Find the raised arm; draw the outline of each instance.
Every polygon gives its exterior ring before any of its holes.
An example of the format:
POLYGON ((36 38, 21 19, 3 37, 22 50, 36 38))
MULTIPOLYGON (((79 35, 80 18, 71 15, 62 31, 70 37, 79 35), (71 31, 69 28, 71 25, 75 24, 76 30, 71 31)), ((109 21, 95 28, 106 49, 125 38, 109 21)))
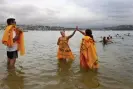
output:
POLYGON ((85 32, 78 30, 76 31, 79 31, 81 34, 85 35, 85 32))
POLYGON ((69 36, 68 37, 69 40, 72 36, 73 38, 74 33, 75 35, 76 30, 74 30, 74 32, 69 36))

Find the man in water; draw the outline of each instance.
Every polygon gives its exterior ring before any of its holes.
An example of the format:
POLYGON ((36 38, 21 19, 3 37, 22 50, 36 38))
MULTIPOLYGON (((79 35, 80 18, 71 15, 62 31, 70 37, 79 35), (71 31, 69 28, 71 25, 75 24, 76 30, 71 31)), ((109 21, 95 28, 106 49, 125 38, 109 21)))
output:
POLYGON ((7 28, 6 26, 5 31, 3 37, 2 42, 6 47, 7 45, 7 55, 8 59, 7 62, 8 68, 13 69, 11 68, 15 68, 15 65, 14 67, 16 60, 17 57, 18 59, 18 41, 22 32, 20 29, 19 31, 17 27, 16 29, 16 22, 14 18, 10 18, 8 19, 7 20, 7 28))
POLYGON ((106 45, 107 44, 107 40, 106 37, 103 37, 103 44, 106 45))

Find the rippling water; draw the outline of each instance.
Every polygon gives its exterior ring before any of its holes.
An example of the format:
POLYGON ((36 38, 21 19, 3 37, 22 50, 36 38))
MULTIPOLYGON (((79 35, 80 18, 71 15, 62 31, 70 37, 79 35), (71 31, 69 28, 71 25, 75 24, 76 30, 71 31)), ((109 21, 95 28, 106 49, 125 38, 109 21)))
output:
MULTIPOLYGON (((126 31, 121 32, 117 31, 95 31, 93 32, 96 42, 97 50, 99 57, 99 61, 100 67, 97 73, 92 71, 86 72, 82 72, 80 71, 79 62, 79 52, 80 44, 82 36, 79 32, 76 32, 75 36, 71 39, 69 43, 72 50, 75 56, 75 60, 73 62, 67 63, 63 62, 59 64, 56 58, 57 48, 56 42, 57 44, 57 40, 60 35, 61 34, 57 31, 28 31, 30 32, 25 32, 25 36, 26 54, 24 57, 19 57, 19 59, 17 59, 16 66, 16 70, 14 71, 8 71, 6 68, 6 53, 5 48, 1 43, 0 46, 0 89, 93 89, 133 89, 133 36, 127 37, 129 36, 124 36, 125 33, 129 33, 126 31), (117 33, 121 34, 124 38, 124 40, 123 40, 119 38, 114 38, 113 41, 115 43, 104 46, 99 41, 101 40, 100 36, 106 36, 110 35, 115 36, 113 35, 117 33)), ((0 31, 0 40, 2 35, 3 31, 0 31)), ((72 32, 70 31, 65 33, 67 34, 71 34, 72 32)), ((131 32, 130 31, 131 35, 133 35, 133 32, 131 32)))

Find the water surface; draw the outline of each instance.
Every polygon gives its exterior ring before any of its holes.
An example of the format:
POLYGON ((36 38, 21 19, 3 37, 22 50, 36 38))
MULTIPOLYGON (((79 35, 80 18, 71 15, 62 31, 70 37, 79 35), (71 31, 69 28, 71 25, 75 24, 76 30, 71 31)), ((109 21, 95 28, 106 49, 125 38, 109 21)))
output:
MULTIPOLYGON (((126 31, 121 32, 119 31, 93 31, 94 37, 97 42, 96 44, 98 53, 99 59, 100 68, 99 68, 98 72, 89 71, 87 72, 80 71, 79 62, 79 53, 80 43, 83 36, 77 32, 76 33, 74 37, 70 39, 69 43, 72 50, 75 56, 75 60, 73 62, 65 63, 66 62, 58 63, 58 62, 56 58, 57 50, 57 41, 60 34, 58 31, 28 31, 30 32, 25 32, 25 37, 26 55, 17 59, 16 65, 16 69, 13 71, 8 71, 6 68, 6 53, 5 48, 1 43, 0 46, 0 89, 133 89, 133 36, 127 37, 129 36, 124 36, 124 34, 129 33, 126 31), (117 33, 121 34, 124 38, 124 40, 117 38, 113 37, 113 44, 111 44, 104 46, 99 41, 101 40, 100 36, 105 36, 117 34, 117 33)), ((3 33, 1 30, 0 33, 0 41, 3 33)), ((73 32, 69 31, 65 33, 68 35, 72 33, 73 32)), ((129 32, 131 33, 131 35, 133 35, 133 32, 129 32)))

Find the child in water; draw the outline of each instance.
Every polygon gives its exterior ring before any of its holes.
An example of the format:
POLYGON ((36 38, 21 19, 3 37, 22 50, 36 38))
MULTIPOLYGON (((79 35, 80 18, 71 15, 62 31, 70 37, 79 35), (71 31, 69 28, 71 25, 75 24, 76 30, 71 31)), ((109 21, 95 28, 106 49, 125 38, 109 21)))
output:
POLYGON ((90 29, 86 29, 85 32, 83 32, 79 30, 77 30, 85 36, 82 38, 82 40, 80 50, 80 64, 81 68, 90 69, 97 69, 98 67, 98 59, 96 51, 95 42, 93 37, 92 32, 90 29))
POLYGON ((69 46, 68 42, 71 37, 73 37, 74 33, 75 35, 76 29, 71 35, 67 36, 65 35, 65 31, 61 31, 60 34, 61 32, 61 37, 59 37, 57 44, 59 46, 57 56, 59 60, 63 60, 70 59, 74 60, 74 56, 69 46))

